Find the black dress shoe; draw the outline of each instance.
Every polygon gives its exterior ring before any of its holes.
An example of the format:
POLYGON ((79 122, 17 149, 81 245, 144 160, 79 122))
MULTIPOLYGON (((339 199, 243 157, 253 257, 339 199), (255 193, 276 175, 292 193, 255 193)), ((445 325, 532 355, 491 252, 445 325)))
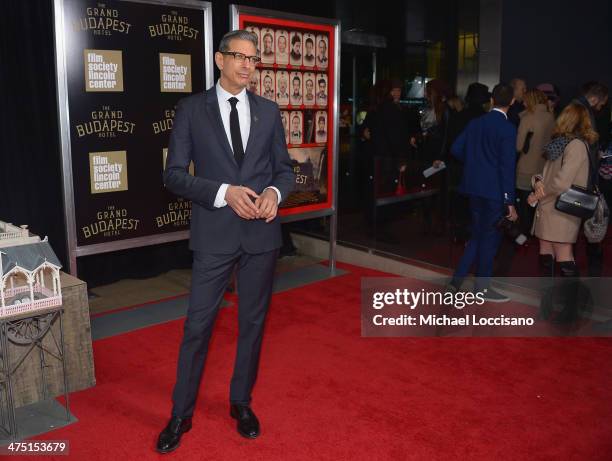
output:
POLYGON ((231 417, 237 420, 237 432, 244 437, 253 439, 258 437, 260 433, 260 426, 257 418, 251 408, 247 405, 240 405, 232 404, 230 408, 230 413, 231 417))
POLYGON ((192 418, 181 418, 173 416, 166 427, 159 435, 156 448, 159 453, 168 453, 175 450, 180 445, 180 441, 182 434, 188 432, 192 426, 192 418))

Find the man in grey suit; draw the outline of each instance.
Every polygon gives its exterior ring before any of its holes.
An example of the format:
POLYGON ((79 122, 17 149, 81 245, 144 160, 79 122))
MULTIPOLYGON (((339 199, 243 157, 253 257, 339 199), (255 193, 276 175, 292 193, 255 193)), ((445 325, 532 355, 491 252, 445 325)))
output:
POLYGON ((164 179, 166 187, 176 194, 192 201, 192 213, 190 246, 194 255, 191 294, 179 356, 171 419, 158 438, 157 451, 167 453, 178 447, 182 434, 190 430, 199 386, 213 325, 233 268, 237 265, 239 335, 234 371, 230 387, 230 415, 237 420, 237 431, 246 438, 255 438, 260 434, 259 423, 250 406, 252 390, 257 374, 264 322, 271 296, 274 270, 282 238, 277 212, 279 202, 290 193, 296 181, 286 146, 284 130, 278 105, 245 90, 258 62, 257 37, 248 31, 240 30, 226 33, 214 58, 221 75, 215 87, 179 101, 173 127, 164 179), (195 176, 187 174, 191 160, 195 166, 195 176))

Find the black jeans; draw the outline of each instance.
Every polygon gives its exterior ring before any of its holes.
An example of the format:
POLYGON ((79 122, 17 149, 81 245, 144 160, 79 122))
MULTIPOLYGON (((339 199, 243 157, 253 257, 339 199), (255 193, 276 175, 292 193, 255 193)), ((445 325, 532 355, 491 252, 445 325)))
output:
POLYGON ((531 230, 533 223, 535 212, 535 207, 531 207, 527 202, 527 198, 531 192, 526 190, 516 189, 516 206, 521 232, 527 236, 531 234, 531 230))

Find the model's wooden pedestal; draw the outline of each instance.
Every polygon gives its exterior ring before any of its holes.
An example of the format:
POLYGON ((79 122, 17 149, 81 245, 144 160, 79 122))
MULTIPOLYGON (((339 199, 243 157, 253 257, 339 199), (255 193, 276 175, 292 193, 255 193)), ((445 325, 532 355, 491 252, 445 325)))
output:
MULTIPOLYGON (((64 313, 63 315, 64 345, 66 357, 66 366, 69 392, 81 390, 94 386, 95 380, 87 288, 86 283, 68 274, 61 273, 61 281, 64 313)), ((27 357, 24 362, 15 371, 13 378, 13 391, 15 407, 19 407, 44 400, 42 389, 42 379, 39 350, 34 349, 27 357)), ((44 371, 48 398, 63 395, 63 379, 61 362, 49 354, 45 354, 46 367, 44 371)), ((30 346, 18 345, 9 341, 9 354, 13 368, 30 346)), ((52 352, 56 349, 49 331, 43 341, 43 345, 52 352)), ((56 339, 60 339, 59 319, 56 319, 51 327, 56 339)))

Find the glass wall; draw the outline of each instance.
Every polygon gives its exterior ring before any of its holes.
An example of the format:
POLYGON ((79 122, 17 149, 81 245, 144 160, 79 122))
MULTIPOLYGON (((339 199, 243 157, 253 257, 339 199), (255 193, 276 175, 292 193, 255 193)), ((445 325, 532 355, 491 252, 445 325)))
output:
MULTIPOLYGON (((341 61, 341 113, 340 130, 338 239, 340 243, 408 258, 437 266, 450 267, 456 258, 457 248, 450 238, 448 188, 443 173, 424 178, 423 171, 432 165, 432 147, 427 138, 429 115, 424 84, 433 79, 443 80, 449 89, 454 88, 460 76, 465 76, 474 71, 474 44, 467 38, 476 36, 478 2, 473 2, 477 8, 461 16, 453 9, 445 9, 446 2, 405 2, 404 10, 395 12, 405 29, 380 34, 387 39, 387 47, 361 46, 343 43, 341 61), (393 144, 404 146, 396 153, 377 140, 388 121, 395 129, 386 135, 402 139, 393 144), (392 85, 401 86, 401 97, 395 106, 388 102, 392 85), (472 24, 460 24, 462 16, 471 20, 472 24)), ((293 229, 323 237, 327 236, 327 220, 321 219, 291 225, 293 229)))
MULTIPOLYGON (((338 242, 342 244, 405 259, 413 263, 450 270, 456 266, 470 235, 468 202, 456 191, 461 175, 461 167, 448 154, 449 147, 465 124, 456 121, 468 119, 459 115, 463 109, 462 99, 469 84, 478 81, 479 22, 479 0, 457 3, 456 9, 444 10, 441 2, 407 2, 405 26, 414 28, 405 34, 402 46, 395 43, 379 48, 343 44, 342 51, 338 242), (393 103, 391 89, 394 85, 402 87, 399 100, 393 103), (450 109, 438 111, 441 94, 450 109), (444 161, 445 168, 431 168, 440 165, 438 161, 444 161)), ((502 244, 495 268, 496 276, 522 276, 537 275, 537 251, 534 241, 520 247, 509 239, 502 244)), ((324 238, 328 237, 327 220, 292 224, 294 229, 324 238)))

